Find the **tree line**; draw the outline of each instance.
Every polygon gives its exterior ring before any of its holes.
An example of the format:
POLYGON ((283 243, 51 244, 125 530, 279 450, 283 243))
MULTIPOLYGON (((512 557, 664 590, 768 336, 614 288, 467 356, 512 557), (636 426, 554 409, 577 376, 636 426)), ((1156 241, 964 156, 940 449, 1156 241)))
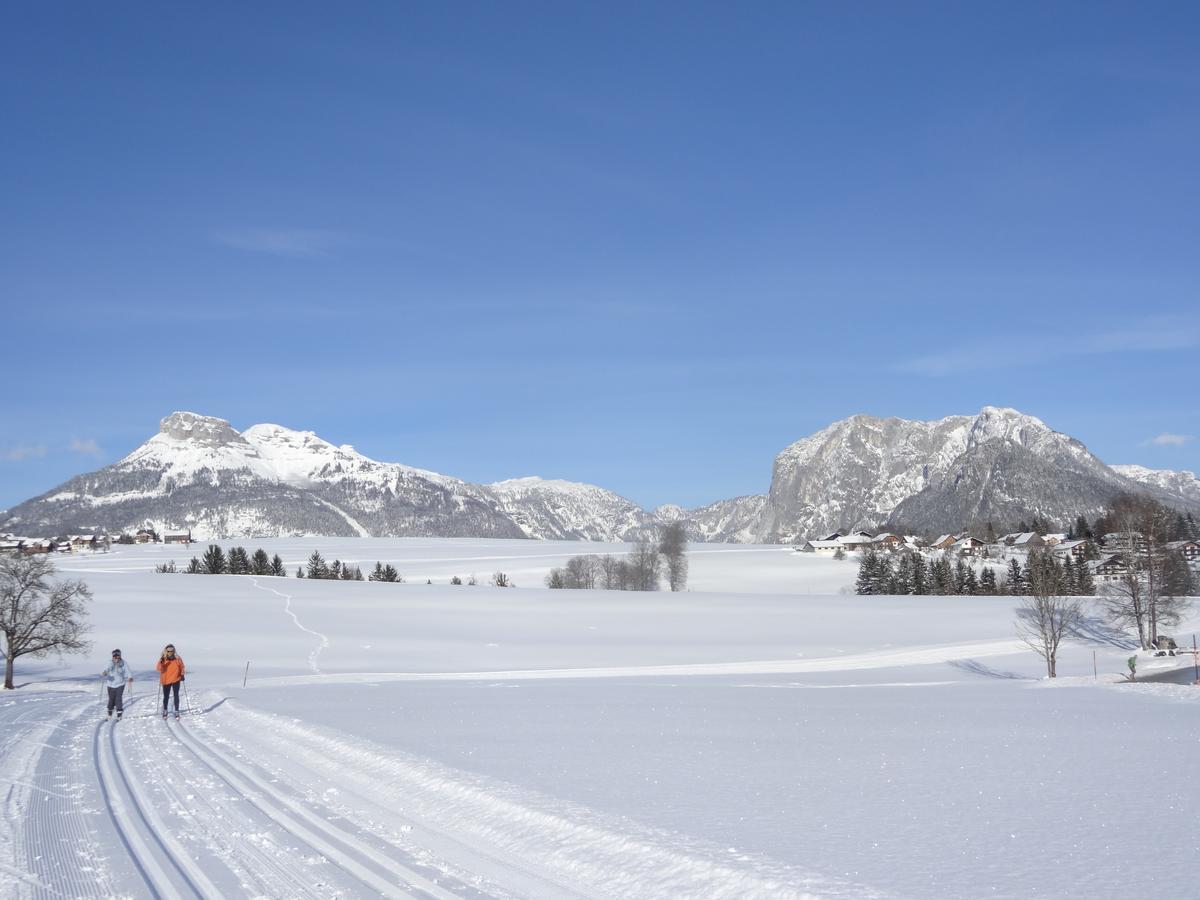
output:
POLYGON ((856 582, 856 593, 862 595, 974 595, 1027 596, 1043 585, 1053 588, 1054 592, 1074 596, 1087 596, 1095 593, 1094 579, 1084 562, 1074 560, 1069 556, 1060 561, 1048 550, 1036 549, 1029 554, 1024 565, 1014 557, 999 575, 992 566, 984 566, 980 572, 962 557, 952 561, 947 555, 928 561, 920 552, 903 552, 893 559, 870 549, 862 555, 856 582))
POLYGON ((549 589, 595 589, 641 591, 658 591, 664 576, 671 591, 685 591, 688 574, 688 563, 686 553, 686 532, 683 525, 677 522, 663 527, 658 540, 644 539, 637 542, 625 559, 609 555, 581 555, 570 558, 563 567, 552 569, 544 581, 549 589))

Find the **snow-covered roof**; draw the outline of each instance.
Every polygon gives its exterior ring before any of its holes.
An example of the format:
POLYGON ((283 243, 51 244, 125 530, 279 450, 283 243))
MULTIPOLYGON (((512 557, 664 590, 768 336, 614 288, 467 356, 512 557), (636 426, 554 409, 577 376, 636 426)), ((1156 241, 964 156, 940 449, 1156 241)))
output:
POLYGON ((1060 542, 1055 548, 1056 551, 1067 551, 1079 546, 1084 545, 1088 542, 1082 539, 1080 540, 1065 540, 1060 542))
POLYGON ((814 540, 812 541, 807 541, 805 546, 810 546, 814 549, 837 549, 842 547, 842 542, 838 540, 814 540))

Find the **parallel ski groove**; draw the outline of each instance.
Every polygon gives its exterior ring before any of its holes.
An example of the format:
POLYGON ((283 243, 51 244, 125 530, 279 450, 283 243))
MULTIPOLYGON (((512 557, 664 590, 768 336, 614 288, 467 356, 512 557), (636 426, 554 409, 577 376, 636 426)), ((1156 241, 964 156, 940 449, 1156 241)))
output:
POLYGON ((298 839, 308 844, 356 879, 389 897, 417 898, 354 859, 352 854, 364 857, 393 876, 409 883, 427 895, 442 900, 457 900, 457 896, 429 881, 419 874, 381 855, 335 826, 323 821, 224 755, 203 749, 191 735, 184 736, 183 728, 174 732, 179 741, 204 764, 261 811, 298 839), (271 798, 271 802, 264 799, 263 794, 271 798), (309 827, 296 819, 302 819, 309 827))

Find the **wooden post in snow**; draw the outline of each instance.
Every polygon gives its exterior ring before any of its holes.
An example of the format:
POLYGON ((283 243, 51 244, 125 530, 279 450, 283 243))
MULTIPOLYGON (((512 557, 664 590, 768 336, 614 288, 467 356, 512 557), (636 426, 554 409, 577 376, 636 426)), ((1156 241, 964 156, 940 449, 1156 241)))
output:
POLYGON ((243 686, 245 689, 248 676, 248 670, 250 665, 250 661, 247 661, 245 669, 244 677, 243 682, 243 686))

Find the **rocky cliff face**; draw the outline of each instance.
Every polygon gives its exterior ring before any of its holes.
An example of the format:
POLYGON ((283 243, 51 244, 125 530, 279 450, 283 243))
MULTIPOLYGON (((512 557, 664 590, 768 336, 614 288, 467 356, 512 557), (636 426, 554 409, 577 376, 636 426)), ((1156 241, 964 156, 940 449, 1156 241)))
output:
POLYGON ((1065 522, 1080 513, 1095 515, 1118 491, 1148 491, 1166 502, 1176 501, 1150 480, 1136 481, 1104 464, 1076 439, 1055 431, 1037 418, 1012 409, 985 407, 977 416, 953 416, 929 422, 854 415, 786 448, 777 458, 767 503, 757 535, 757 540, 791 540, 849 528, 876 528, 885 524, 917 531, 944 531, 987 523, 1007 524, 1038 515, 1065 522))

